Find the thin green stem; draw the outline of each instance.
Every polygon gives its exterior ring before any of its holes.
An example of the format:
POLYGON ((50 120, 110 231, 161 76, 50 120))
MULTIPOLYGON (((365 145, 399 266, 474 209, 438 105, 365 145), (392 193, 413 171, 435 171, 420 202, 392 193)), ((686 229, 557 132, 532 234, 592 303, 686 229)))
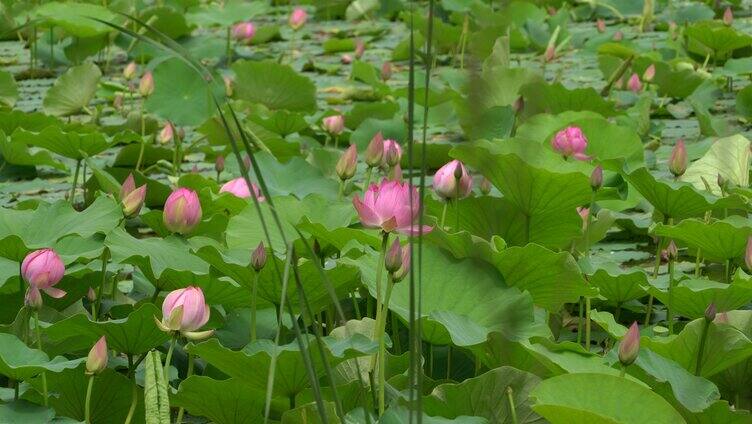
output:
POLYGON ((706 341, 709 329, 712 322, 704 319, 704 324, 700 341, 697 353, 697 360, 695 368, 695 375, 700 377, 702 369, 702 361, 705 348, 706 341))
POLYGON ((338 200, 340 201, 342 200, 344 196, 345 186, 346 181, 341 179, 340 179, 338 195, 338 200))
POLYGON ((455 226, 454 231, 459 233, 460 229, 459 225, 460 221, 460 215, 459 188, 459 184, 457 184, 458 190, 457 188, 458 194, 458 195, 455 199, 454 204, 455 202, 455 226))
POLYGON ((131 404, 129 409, 128 414, 124 422, 126 424, 130 424, 135 413, 138 401, 138 395, 137 384, 134 377, 135 372, 137 365, 145 357, 145 353, 138 362, 134 365, 133 356, 129 354, 127 355, 128 365, 128 376, 132 381, 132 397, 131 404))
POLYGON ((582 333, 584 317, 584 299, 582 296, 579 298, 578 307, 579 312, 578 315, 578 319, 577 340, 577 344, 581 344, 582 340, 582 333))
POLYGON ((731 272, 730 261, 728 258, 725 262, 725 280, 727 284, 730 284, 731 282, 731 272))
POLYGON ((81 160, 77 160, 76 166, 72 183, 69 201, 70 201, 70 204, 74 204, 76 187, 80 170, 81 164, 81 160))
MULTIPOLYGON (((39 351, 42 352, 42 343, 40 323, 39 318, 39 314, 38 310, 34 310, 34 316, 35 330, 37 341, 37 346, 39 351)), ((46 373, 42 372, 41 376, 43 389, 43 394, 44 406, 48 406, 48 389, 47 384, 46 373)))
POLYGON ((231 63, 233 54, 232 53, 232 27, 228 26, 226 33, 226 54, 228 68, 231 63))
POLYGON ((591 324, 590 320, 591 304, 591 300, 589 297, 585 297, 585 303, 586 307, 585 312, 585 347, 587 351, 590 351, 591 337, 591 324))
POLYGON ((446 374, 446 378, 448 381, 451 377, 451 368, 452 350, 452 346, 450 343, 447 347, 447 359, 446 374))
POLYGON ((626 366, 622 365, 621 368, 620 373, 620 377, 624 378, 626 373, 626 366))
POLYGON ((165 381, 169 382, 169 370, 172 357, 177 338, 177 332, 171 338, 169 347, 165 361, 164 367, 165 381))
POLYGON ((102 276, 98 289, 97 296, 94 306, 92 309, 92 314, 94 321, 98 320, 98 316, 101 311, 101 300, 103 295, 104 287, 106 281, 108 258, 109 260, 109 250, 105 247, 102 254, 101 258, 102 262, 102 266, 101 270, 102 276))
POLYGON ((379 415, 383 415, 385 408, 385 357, 386 353, 385 344, 385 337, 386 317, 388 313, 388 307, 392 291, 394 284, 390 275, 387 280, 387 285, 385 299, 382 306, 382 310, 379 316, 380 320, 377 319, 378 330, 377 334, 379 347, 378 362, 378 389, 379 415))
POLYGON ((250 341, 252 342, 256 340, 257 336, 257 290, 259 279, 260 273, 257 272, 254 277, 254 280, 252 285, 251 300, 250 330, 250 341))
POLYGON ((85 400, 85 424, 92 424, 91 417, 91 409, 90 405, 91 399, 91 394, 93 386, 94 380, 94 374, 88 376, 88 382, 85 400))
POLYGON ((442 214, 441 216, 440 227, 443 230, 446 228, 444 227, 445 223, 446 215, 448 207, 448 202, 447 200, 444 204, 442 214))
POLYGON ((146 140, 145 139, 145 126, 144 105, 144 101, 142 97, 140 112, 141 136, 141 143, 139 153, 136 164, 135 169, 136 171, 140 171, 145 151, 146 140))
MULTIPOLYGON (((188 367, 186 377, 186 379, 193 375, 194 367, 194 358, 192 354, 188 352, 188 367)), ((178 424, 182 424, 183 414, 184 416, 184 408, 180 407, 178 411, 177 417, 175 423, 178 424)))
POLYGON ((510 413, 512 424, 518 424, 518 420, 517 416, 516 407, 514 401, 513 394, 513 390, 511 386, 508 386, 506 392, 509 405, 510 413))
MULTIPOLYGON (((661 259, 661 252, 663 239, 658 238, 657 242, 654 266, 652 278, 655 279, 658 277, 661 259)), ((644 324, 646 327, 650 325, 653 306, 654 299, 653 295, 650 294, 647 307, 646 312, 644 324)))
POLYGON ((363 191, 364 193, 368 190, 370 183, 371 178, 372 176, 372 172, 373 168, 369 166, 368 166, 365 174, 365 178, 363 187, 363 191))
POLYGON ((675 281, 674 276, 674 258, 669 258, 668 266, 669 270, 669 284, 668 293, 667 316, 669 332, 669 335, 673 334, 674 324, 674 318, 673 297, 675 281))
POLYGON ((397 355, 401 354, 402 350, 399 335, 399 322, 398 318, 396 314, 392 313, 391 316, 391 323, 392 337, 394 345, 394 351, 397 355))

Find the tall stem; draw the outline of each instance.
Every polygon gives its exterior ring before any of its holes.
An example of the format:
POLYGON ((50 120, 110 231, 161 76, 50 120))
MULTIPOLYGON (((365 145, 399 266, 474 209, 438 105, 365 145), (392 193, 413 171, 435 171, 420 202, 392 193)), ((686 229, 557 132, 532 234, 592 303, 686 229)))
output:
POLYGON ((108 258, 109 260, 109 250, 105 247, 102 254, 101 258, 102 262, 102 277, 98 289, 97 296, 94 307, 92 309, 92 315, 94 320, 97 321, 99 314, 101 311, 101 299, 103 295, 104 286, 106 281, 108 258))
POLYGON ((144 138, 145 136, 145 126, 144 107, 144 103, 143 98, 141 102, 140 113, 141 137, 141 143, 139 153, 136 164, 135 169, 137 171, 139 171, 141 166, 145 151, 145 144, 146 142, 144 138))
POLYGON ((226 32, 226 55, 228 68, 231 63, 232 59, 232 45, 231 43, 232 29, 229 25, 226 32))
POLYGON ((391 276, 389 276, 387 280, 387 285, 385 298, 379 318, 377 319, 378 331, 377 335, 379 344, 378 365, 378 389, 379 415, 383 415, 385 408, 385 335, 386 317, 388 313, 388 307, 394 283, 393 284, 391 276))
POLYGON ((250 328, 250 341, 252 342, 256 340, 257 336, 256 319, 257 321, 257 288, 260 274, 257 272, 254 277, 252 288, 251 297, 251 305, 250 328))
MULTIPOLYGON (((39 314, 38 310, 35 310, 34 313, 35 330, 37 341, 37 346, 39 351, 42 352, 42 344, 41 331, 39 322, 39 314)), ((48 406, 48 392, 46 374, 44 371, 41 375, 42 380, 43 392, 44 406, 48 406)))
MULTIPOLYGON (((186 376, 186 379, 193 375, 194 365, 194 358, 192 354, 188 352, 188 368, 186 376)), ((182 422, 183 417, 184 413, 184 408, 180 406, 175 423, 177 424, 181 424, 182 422)))
POLYGON ((579 298, 578 307, 579 312, 578 314, 578 318, 577 340, 577 345, 581 344, 582 340, 582 335, 584 316, 584 299, 582 296, 579 298))
POLYGON ((591 304, 591 300, 589 297, 585 297, 585 302, 586 306, 585 313, 585 346, 587 351, 590 351, 591 335, 591 324, 590 320, 591 304))
POLYGON ((673 311, 674 313, 673 304, 673 295, 675 282, 674 275, 674 258, 669 258, 668 266, 669 270, 669 284, 667 312, 667 316, 669 331, 669 335, 673 334, 674 322, 673 311))
POLYGON ((445 223, 446 215, 448 207, 448 201, 445 201, 444 204, 442 213, 441 218, 440 225, 440 227, 443 231, 445 228, 445 223))
POLYGON ((511 421, 512 421, 512 424, 518 424, 518 420, 516 410, 516 408, 513 397, 513 390, 511 386, 509 386, 506 391, 509 404, 511 421))
POLYGON ((91 417, 90 402, 94 379, 94 374, 88 375, 88 382, 85 400, 85 424, 92 424, 91 417))
MULTIPOLYGON (((652 276, 654 280, 658 277, 661 259, 661 252, 663 240, 659 238, 656 243, 657 243, 655 257, 654 267, 652 276)), ((652 294, 649 297, 645 318, 644 325, 649 327, 652 313, 652 309, 654 298, 652 294)))
POLYGON ((171 338, 169 347, 165 361, 164 368, 165 380, 169 385, 169 370, 172 357, 177 337, 177 332, 171 338))
POLYGON ((344 196, 344 192, 345 186, 346 181, 341 179, 340 179, 338 195, 338 200, 341 201, 344 196))
POLYGON ((79 174, 81 165, 81 160, 77 160, 76 166, 70 194, 69 200, 71 204, 74 204, 75 192, 79 174))
POLYGON ((363 187, 363 191, 364 193, 368 190, 370 183, 370 182, 372 175, 372 167, 368 166, 366 171, 364 183, 363 187))
POLYGON ((712 321, 704 320, 704 324, 700 341, 697 353, 697 360, 695 368, 695 375, 700 377, 702 368, 702 360, 705 348, 706 341, 709 329, 712 321))

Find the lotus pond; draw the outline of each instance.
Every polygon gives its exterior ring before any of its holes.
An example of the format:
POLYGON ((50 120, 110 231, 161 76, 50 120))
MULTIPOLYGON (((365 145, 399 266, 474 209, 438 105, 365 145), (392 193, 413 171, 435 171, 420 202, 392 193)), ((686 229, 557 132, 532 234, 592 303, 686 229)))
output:
POLYGON ((653 0, 302 0, 298 1, 184 0, 0 0, 0 423, 438 423, 476 424, 489 423, 752 423, 752 192, 750 185, 752 98, 752 4, 747 0, 689 1, 653 0))

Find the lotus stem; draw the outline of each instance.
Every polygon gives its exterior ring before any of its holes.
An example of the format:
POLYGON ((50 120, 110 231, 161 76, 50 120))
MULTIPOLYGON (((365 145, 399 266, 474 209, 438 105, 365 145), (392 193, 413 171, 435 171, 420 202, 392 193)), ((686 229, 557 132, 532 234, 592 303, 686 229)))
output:
POLYGON ((366 171, 364 183, 363 187, 363 191, 364 193, 367 191, 369 187, 372 174, 372 170, 373 168, 369 166, 366 171))
POLYGON ((707 337, 710 325, 713 323, 705 318, 703 321, 703 328, 697 353, 697 360, 695 368, 695 376, 701 376, 702 366, 702 361, 707 337))
MULTIPOLYGON (((37 341, 37 346, 41 353, 42 350, 42 342, 40 324, 39 318, 39 314, 38 310, 35 310, 34 313, 35 330, 37 341)), ((46 372, 42 372, 41 374, 43 393, 44 406, 48 406, 48 389, 47 385, 46 372)))
POLYGON ((518 424, 518 420, 516 411, 516 407, 514 403, 513 394, 513 390, 511 386, 509 386, 506 391, 509 404, 511 421, 512 421, 512 424, 518 424))
POLYGON ((81 160, 78 160, 76 164, 73 181, 72 180, 72 185, 69 200, 71 205, 74 205, 76 187, 81 165, 81 160))
POLYGON ((177 333, 174 333, 170 341, 169 347, 165 361, 164 368, 165 380, 169 383, 169 370, 172 357, 177 338, 177 333))
POLYGON ((387 280, 387 285, 385 299, 383 303, 381 312, 377 321, 378 329, 377 335, 379 344, 378 363, 378 389, 379 415, 383 415, 385 408, 385 356, 386 352, 385 345, 385 337, 386 317, 388 313, 388 307, 392 291, 394 284, 390 275, 387 280))
MULTIPOLYGON (((188 352, 188 368, 186 376, 186 379, 193 375, 194 369, 194 358, 192 354, 188 352)), ((175 423, 177 424, 181 424, 182 422, 183 417, 184 413, 184 408, 180 407, 178 411, 177 417, 175 423)))
POLYGON ((344 196, 345 186, 346 181, 341 179, 340 179, 338 195, 338 200, 340 201, 342 200, 344 196))
POLYGON ((445 228, 445 223, 446 215, 448 207, 448 202, 445 202, 443 208, 442 214, 441 216, 440 227, 443 231, 445 228))
POLYGON ((590 351, 591 337, 591 324, 590 320, 591 304, 591 299, 586 296, 585 301, 586 308, 585 309, 585 347, 587 351, 590 351))
POLYGON ((675 267, 673 258, 669 257, 668 265, 669 271, 669 280, 668 297, 667 312, 667 316, 669 331, 669 335, 673 335, 674 323, 674 319, 673 312, 674 314, 673 303, 673 295, 675 283, 674 274, 674 269, 675 267))
POLYGON ((98 288, 97 297, 94 305, 92 309, 92 317, 96 322, 101 311, 101 299, 103 295, 104 287, 106 281, 107 267, 109 256, 109 250, 105 247, 102 254, 101 258, 102 262, 102 277, 98 288))
POLYGON ((252 285, 251 300, 250 330, 250 341, 252 342, 256 340, 257 336, 257 330, 256 326, 257 322, 257 290, 259 279, 259 272, 257 272, 254 277, 254 280, 252 285))
POLYGON ((88 375, 88 382, 85 400, 85 424, 92 424, 91 417, 90 402, 91 398, 91 394, 93 386, 94 380, 94 374, 88 375))

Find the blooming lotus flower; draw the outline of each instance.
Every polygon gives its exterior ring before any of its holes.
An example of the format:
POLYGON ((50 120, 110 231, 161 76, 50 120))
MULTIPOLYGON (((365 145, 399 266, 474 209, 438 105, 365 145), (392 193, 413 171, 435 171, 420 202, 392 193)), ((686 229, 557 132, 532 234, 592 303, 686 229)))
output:
POLYGON ((591 158, 584 153, 589 142, 579 127, 570 126, 558 132, 554 137, 551 144, 554 150, 562 155, 566 159, 570 157, 580 160, 588 160, 591 158))
MULTIPOLYGON (((34 289, 43 291, 54 298, 62 298, 67 292, 53 287, 61 280, 65 272, 65 267, 61 259, 53 249, 46 248, 29 253, 24 259, 21 266, 21 274, 25 281, 34 289)), ((31 296, 36 296, 32 292, 31 296)))
POLYGON ((618 351, 618 357, 623 366, 627 366, 632 364, 636 360, 639 353, 640 345, 640 339, 639 328, 636 322, 633 322, 626 334, 622 339, 618 351))
POLYGON ((347 150, 343 153, 338 162, 335 169, 338 176, 343 182, 353 177, 356 171, 357 163, 357 149, 354 144, 349 146, 347 150))
POLYGON ((382 64, 381 71, 381 77, 384 82, 388 81, 391 77, 393 72, 392 66, 392 62, 387 61, 382 64))
POLYGON ((365 160, 366 164, 370 167, 376 167, 381 165, 384 154, 384 140, 381 132, 379 130, 374 136, 367 147, 365 154, 365 160))
POLYGON ((251 261, 251 265, 256 272, 257 272, 264 268, 267 260, 267 255, 265 247, 263 243, 264 242, 260 242, 256 249, 252 252, 251 261))
POLYGON ((139 92, 141 96, 146 97, 150 96, 153 92, 155 87, 153 75, 150 71, 146 71, 140 80, 139 85, 139 92))
POLYGON ((688 161, 686 148, 683 140, 679 140, 676 144, 672 150, 668 163, 669 169, 672 174, 676 177, 683 175, 686 170, 688 161))
POLYGON ((724 24, 728 26, 732 25, 733 21, 733 13, 730 7, 727 7, 724 11, 722 20, 724 24))
POLYGON ((400 145, 396 140, 388 139, 383 142, 382 166, 388 166, 392 167, 402 162, 401 161, 403 151, 400 145))
POLYGON ((172 124, 168 121, 164 126, 158 135, 158 139, 161 144, 166 144, 172 140, 174 136, 174 129, 172 124))
MULTIPOLYGON (((245 180, 243 177, 239 177, 232 180, 224 184, 220 189, 220 193, 225 192, 230 193, 238 197, 243 198, 251 198, 251 193, 245 180)), ((261 193, 260 189, 253 183, 251 183, 252 188, 257 199, 257 200, 261 202, 265 201, 265 197, 261 193)))
POLYGON ((596 27, 598 32, 601 33, 605 32, 606 28, 606 26, 605 22, 602 18, 598 18, 596 22, 596 27))
POLYGON ((251 22, 242 22, 237 24, 233 27, 232 34, 235 39, 239 41, 248 42, 253 38, 256 32, 255 25, 251 22))
POLYGON ((633 73, 630 77, 627 83, 627 86, 629 90, 635 93, 639 93, 642 89, 642 83, 639 78, 639 76, 635 73, 633 73))
POLYGON ((360 59, 363 55, 365 50, 365 42, 362 40, 358 39, 356 42, 355 51, 354 50, 354 55, 356 59, 360 59))
POLYGON ((193 340, 199 340, 210 336, 213 332, 212 330, 200 332, 195 331, 206 325, 210 317, 210 308, 205 302, 203 291, 198 287, 189 286, 185 288, 172 291, 166 297, 162 305, 162 309, 163 317, 161 321, 155 319, 159 328, 167 332, 179 331, 184 336, 193 340))
POLYGON ((175 233, 184 234, 188 234, 200 223, 202 215, 202 209, 196 192, 185 188, 179 188, 169 195, 164 207, 163 221, 168 230, 175 233))
POLYGON ((89 351, 86 361, 86 375, 100 374, 107 366, 108 360, 107 345, 105 336, 102 336, 89 351))
POLYGON ((344 116, 340 115, 332 115, 334 116, 329 116, 323 119, 323 128, 329 133, 333 135, 338 135, 342 133, 344 129, 344 116))
POLYGON ((308 15, 305 9, 298 7, 291 12, 289 17, 288 24, 293 30, 297 30, 301 28, 307 21, 308 15))
POLYGON ((144 203, 145 199, 147 186, 145 184, 136 188, 133 175, 131 172, 122 185, 120 194, 121 206, 125 217, 131 217, 137 215, 144 203))
POLYGON ((471 193, 473 180, 471 175, 467 171, 464 165, 458 160, 453 160, 440 168, 435 174, 433 178, 433 186, 436 193, 441 197, 445 199, 459 199, 467 197, 471 193))
POLYGON ((134 78, 136 74, 137 68, 137 66, 135 62, 130 62, 124 67, 123 72, 123 76, 126 80, 130 80, 134 78))
MULTIPOLYGON (((421 229, 414 223, 418 216, 420 208, 420 199, 417 189, 408 183, 384 180, 379 184, 372 184, 366 192, 362 201, 357 194, 353 199, 353 204, 363 225, 368 228, 378 228, 385 232, 397 231, 401 233, 411 235, 418 234, 421 229), (412 210, 410 208, 412 198, 412 210)), ((427 233, 431 231, 432 227, 423 225, 422 233, 427 233)))
POLYGON ((647 82, 652 82, 655 76, 656 70, 655 66, 654 64, 650 64, 646 69, 643 74, 642 79, 647 82))

